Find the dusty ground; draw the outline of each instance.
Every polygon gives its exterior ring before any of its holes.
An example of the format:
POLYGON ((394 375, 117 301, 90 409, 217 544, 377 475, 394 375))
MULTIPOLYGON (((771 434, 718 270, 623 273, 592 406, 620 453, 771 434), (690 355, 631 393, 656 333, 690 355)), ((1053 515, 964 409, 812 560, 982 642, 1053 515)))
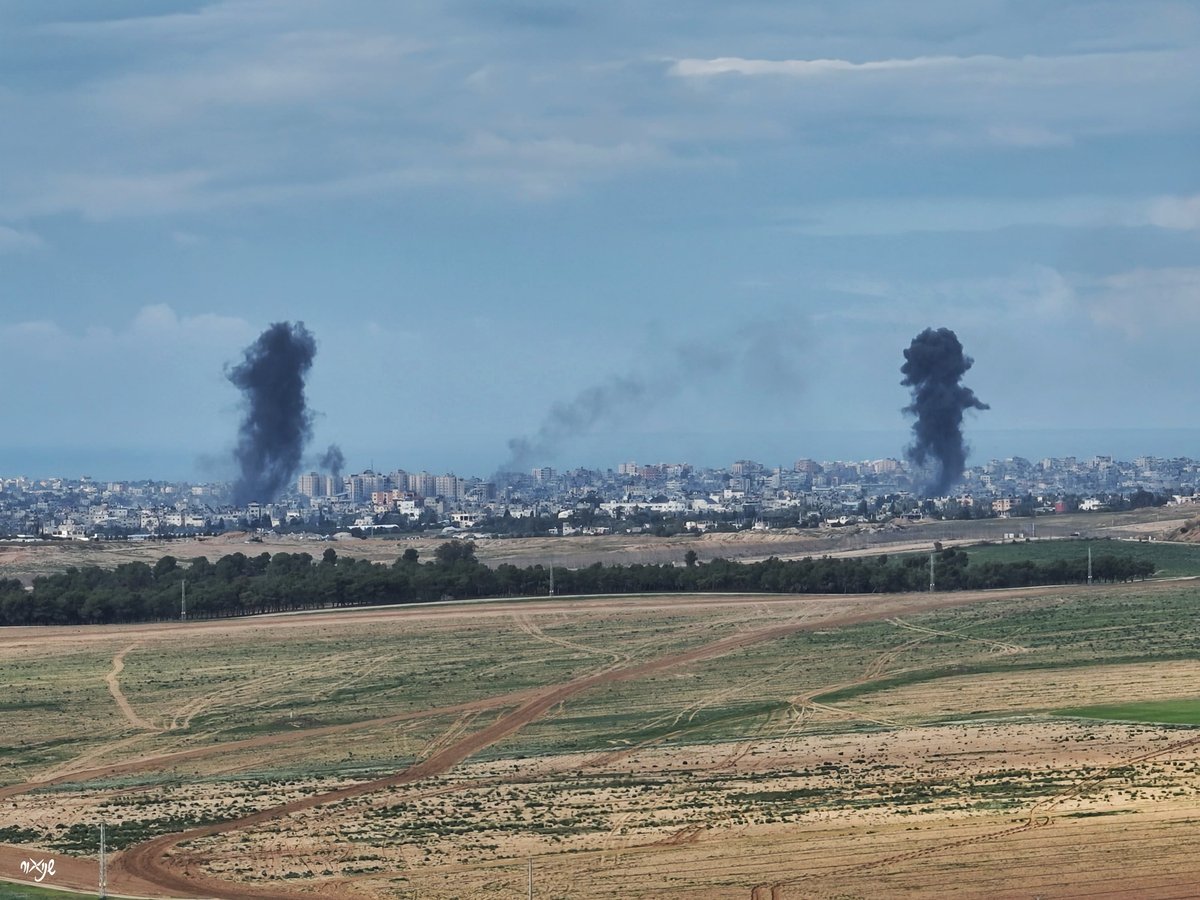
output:
POLYGON ((1193 586, 1164 583, 1129 588, 1047 589, 925 596, 609 599, 370 610, 199 623, 86 628, 4 629, 0 654, 12 692, 29 706, 0 713, 8 745, 0 797, 7 832, 59 836, 0 847, 0 874, 16 878, 20 859, 53 852, 60 886, 95 884, 95 851, 64 852, 61 841, 104 817, 115 830, 140 829, 110 867, 112 890, 154 896, 521 897, 532 858, 539 896, 601 897, 1190 896, 1200 879, 1195 820, 1200 733, 1188 728, 1062 719, 1052 710, 1085 702, 1195 697, 1200 663, 1185 658, 1078 664, 1106 651, 1131 658, 1118 626, 1091 621, 1100 611, 1137 619, 1136 635, 1178 632, 1189 642, 1193 586), (886 679, 945 665, 984 667, 972 673, 892 686, 886 679), (877 683, 879 690, 825 702, 829 691, 877 683), (1068 668, 1029 667, 1073 658, 1068 668))
MULTIPOLYGON (((1190 539, 1198 529, 1180 532, 1187 521, 1187 507, 1143 510, 1114 514, 1075 514, 1024 519, 990 519, 966 522, 893 523, 883 526, 714 533, 658 538, 651 535, 627 535, 476 539, 478 557, 487 564, 546 565, 580 567, 596 563, 680 563, 688 550, 695 550, 702 562, 718 557, 752 561, 774 556, 785 559, 821 555, 851 555, 928 550, 934 540, 947 544, 1003 539, 1005 533, 1032 533, 1044 537, 1067 537, 1078 531, 1088 537, 1190 539)), ((447 538, 442 536, 396 539, 375 538, 326 541, 301 535, 271 536, 252 542, 246 533, 232 532, 220 536, 182 540, 127 543, 58 541, 33 544, 0 542, 0 573, 26 581, 71 566, 99 565, 109 567, 132 561, 154 562, 168 554, 184 560, 206 555, 211 560, 237 551, 248 555, 307 552, 318 558, 330 546, 340 554, 390 564, 408 548, 416 549, 426 561, 447 538)))

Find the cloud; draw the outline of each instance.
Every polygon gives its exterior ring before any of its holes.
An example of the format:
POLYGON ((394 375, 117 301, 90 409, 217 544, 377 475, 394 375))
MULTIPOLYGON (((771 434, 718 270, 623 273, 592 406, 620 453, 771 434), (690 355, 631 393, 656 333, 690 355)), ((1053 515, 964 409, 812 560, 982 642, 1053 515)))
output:
POLYGON ((1097 278, 1079 278, 1077 286, 1078 302, 1099 325, 1119 330, 1131 338, 1178 335, 1180 329, 1191 328, 1200 323, 1200 267, 1169 267, 1165 268, 1140 268, 1097 278))
POLYGON ((1084 139, 1175 130, 1196 101, 1186 79, 1200 76, 1200 57, 1186 49, 1163 48, 1051 54, 1000 55, 996 54, 922 55, 853 59, 838 57, 784 58, 727 56, 678 58, 666 64, 667 79, 694 85, 696 96, 729 115, 733 104, 793 123, 793 137, 808 144, 855 139, 902 148, 966 149, 997 146, 1022 149, 1066 147, 1084 139))
MULTIPOLYGON (((595 185, 650 173, 703 171, 731 178, 787 156, 801 170, 851 154, 971 150, 984 146, 1029 151, 1070 147, 1091 138, 1175 132, 1190 115, 1200 74, 1196 54, 1165 38, 1189 33, 1189 19, 1154 29, 1141 20, 1167 21, 1167 6, 1138 17, 1114 8, 1095 16, 1043 11, 1036 36, 1017 31, 997 5, 935 4, 898 14, 893 3, 872 2, 867 12, 842 10, 835 4, 706 6, 683 28, 677 13, 620 0, 601 6, 543 0, 458 0, 449 4, 338 4, 328 0, 212 0, 188 12, 106 19, 89 9, 86 21, 41 22, 30 12, 0 32, 0 44, 27 44, 31 77, 8 79, 0 92, 0 117, 26 126, 10 130, 0 142, 0 167, 23 175, 0 184, 0 216, 11 220, 71 213, 99 220, 318 203, 337 198, 377 200, 453 190, 521 199, 571 196, 595 185), (1114 47, 1104 51, 1048 53, 1046 47, 1114 47), (793 51, 781 56, 782 34, 793 51)), ((1158 220, 1175 222, 1179 213, 1164 208, 1158 220)))
POLYGON ((205 237, 199 234, 189 231, 181 229, 175 229, 170 232, 170 240, 179 247, 188 248, 200 246, 206 243, 205 237))
POLYGON ((1067 272, 1045 265, 1031 265, 1004 275, 920 281, 889 280, 849 273, 829 278, 826 287, 845 296, 843 301, 816 318, 829 322, 839 320, 884 328, 907 327, 953 315, 953 320, 983 332, 1001 330, 1015 323, 1034 332, 1051 333, 1070 329, 1073 341, 1082 341, 1088 325, 1138 341, 1150 338, 1182 337, 1190 333, 1182 330, 1200 323, 1200 267, 1135 268, 1105 275, 1067 272))
POLYGON ((818 236, 881 236, 920 233, 983 232, 1020 227, 1045 227, 1086 229, 1147 227, 1177 230, 1200 229, 1200 196, 1163 196, 1159 197, 1067 195, 1032 197, 995 196, 887 197, 848 200, 788 210, 782 216, 785 226, 803 234, 818 236))
POLYGON ((253 333, 253 328, 247 321, 239 317, 224 316, 208 313, 180 317, 168 304, 156 304, 142 307, 130 322, 129 333, 133 337, 161 339, 180 342, 196 342, 207 343, 212 341, 241 342, 253 333))
POLYGON ((44 241, 37 235, 32 232, 21 230, 0 224, 0 253, 11 253, 26 252, 39 249, 44 246, 44 241))
POLYGON ((1149 204, 1146 217, 1148 223, 1161 228, 1179 230, 1200 230, 1200 194, 1188 196, 1166 196, 1157 198, 1149 204))
POLYGON ((80 433, 99 444, 112 440, 116 446, 150 448, 173 444, 195 452, 213 447, 223 434, 231 434, 234 397, 221 373, 253 333, 251 326, 239 318, 212 314, 180 315, 166 304, 147 305, 117 326, 69 324, 43 319, 0 323, 0 379, 11 384, 43 384, 53 393, 53 403, 48 403, 46 390, 11 391, 5 399, 5 411, 13 423, 12 434, 36 435, 41 444, 79 447, 80 433))
POLYGON ((208 355, 231 353, 253 333, 252 325, 240 318, 205 313, 180 317, 167 303, 142 306, 123 327, 89 326, 79 331, 69 331, 51 320, 34 320, 0 324, 0 344, 12 355, 29 356, 44 362, 53 361, 67 362, 74 366, 136 364, 136 361, 161 361, 174 358, 180 353, 208 355))
POLYGON ((1073 143, 1073 138, 1069 135, 1043 126, 1017 124, 1013 125, 998 124, 989 127, 986 132, 988 142, 999 145, 1023 148, 1065 147, 1073 143))
POLYGON ((528 198, 553 197, 572 189, 582 181, 630 170, 667 163, 669 156, 653 145, 628 141, 609 144, 563 138, 516 140, 492 133, 479 133, 465 143, 455 155, 469 162, 477 177, 506 181, 528 198))
POLYGON ((955 324, 981 331, 994 330, 999 322, 1019 321, 1034 327, 1058 327, 1065 317, 1078 311, 1076 288, 1067 277, 1055 269, 1044 265, 1023 266, 1009 274, 939 279, 926 281, 893 279, 863 273, 840 273, 827 278, 826 288, 838 295, 838 301, 816 317, 827 323, 849 323, 856 329, 911 329, 952 318, 955 324))
POLYGON ((817 205, 791 211, 784 217, 790 227, 803 234, 822 236, 875 236, 930 232, 980 232, 1017 227, 1041 226, 1071 228, 1128 226, 1148 224, 1145 199, 1083 195, 1027 198, 987 196, 872 198, 817 205))
POLYGON ((276 113, 294 108, 311 110, 344 97, 383 96, 396 89, 387 79, 398 74, 401 63, 424 46, 419 42, 389 35, 317 30, 285 33, 270 36, 263 45, 252 49, 235 45, 216 47, 198 63, 179 71, 136 72, 101 81, 91 89, 92 100, 109 113, 157 125, 173 121, 182 122, 213 111, 249 111, 266 109, 276 113))
POLYGON ((668 70, 670 75, 687 78, 708 77, 731 74, 751 76, 783 76, 799 78, 808 78, 850 73, 893 72, 899 70, 945 68, 998 63, 1003 61, 1001 57, 987 56, 965 57, 943 56, 930 56, 907 59, 891 59, 856 62, 840 59, 789 59, 781 60, 747 59, 736 57, 721 57, 714 59, 683 59, 675 61, 668 70))
MULTIPOLYGON (((669 75, 682 78, 709 78, 733 74, 751 77, 774 76, 794 79, 837 78, 877 74, 886 75, 889 80, 904 72, 916 75, 932 74, 939 78, 966 79, 998 85, 1034 82, 1045 83, 1051 77, 1058 83, 1083 80, 1110 66, 1143 64, 1147 68, 1162 61, 1163 52, 1129 51, 1123 52, 1009 56, 986 54, 954 56, 938 55, 856 61, 837 58, 802 59, 750 59, 738 57, 690 58, 675 60, 667 69, 669 75)), ((1141 78, 1153 73, 1143 71, 1141 78)))
POLYGON ((77 212, 90 219, 103 220, 124 215, 152 215, 211 206, 211 201, 202 201, 204 187, 212 182, 212 174, 197 170, 166 172, 143 172, 135 175, 60 171, 49 176, 38 191, 33 191, 26 199, 12 203, 9 208, 31 216, 77 212))

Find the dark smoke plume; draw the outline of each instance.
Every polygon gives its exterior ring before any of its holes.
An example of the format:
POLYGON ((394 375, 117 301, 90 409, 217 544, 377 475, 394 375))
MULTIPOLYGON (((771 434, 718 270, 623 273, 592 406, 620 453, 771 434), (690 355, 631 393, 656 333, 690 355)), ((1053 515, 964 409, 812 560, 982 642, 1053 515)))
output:
POLYGON ((307 409, 304 394, 304 380, 317 350, 314 338, 301 323, 280 322, 270 325, 245 352, 243 362, 226 372, 228 379, 244 393, 245 411, 234 456, 240 471, 233 490, 235 504, 240 505, 250 501, 269 502, 274 500, 299 470, 305 443, 311 435, 311 416, 307 409))
POLYGON ((553 454, 560 444, 578 434, 583 434, 612 416, 615 412, 631 406, 652 392, 660 396, 674 395, 679 386, 673 379, 663 377, 656 380, 624 376, 614 376, 604 383, 586 388, 571 401, 554 404, 536 434, 531 437, 514 437, 508 441, 509 460, 501 466, 501 471, 519 471, 529 468, 531 464, 553 454))
POLYGON ((800 322, 766 320, 745 325, 716 340, 679 344, 661 356, 657 369, 611 376, 604 381, 586 388, 569 401, 554 403, 534 435, 513 437, 508 442, 509 456, 496 473, 523 471, 555 455, 563 443, 588 433, 601 426, 615 424, 636 413, 671 402, 689 387, 701 387, 701 382, 734 372, 768 389, 784 392, 794 389, 800 379, 796 362, 796 348, 805 338, 800 322))
POLYGON ((906 361, 900 370, 905 377, 901 384, 912 388, 912 402, 903 412, 917 416, 913 426, 915 441, 907 450, 908 459, 922 468, 932 460, 933 468, 930 482, 926 486, 926 494, 941 497, 962 477, 967 451, 961 429, 964 412, 968 409, 986 410, 990 407, 978 399, 970 389, 960 384, 961 377, 972 367, 973 360, 963 354, 963 349, 955 333, 947 328, 927 329, 914 338, 909 348, 903 351, 906 361))
POLYGON ((340 476, 345 464, 345 460, 343 452, 337 444, 331 444, 320 458, 319 463, 320 468, 328 472, 335 478, 341 477, 340 476))

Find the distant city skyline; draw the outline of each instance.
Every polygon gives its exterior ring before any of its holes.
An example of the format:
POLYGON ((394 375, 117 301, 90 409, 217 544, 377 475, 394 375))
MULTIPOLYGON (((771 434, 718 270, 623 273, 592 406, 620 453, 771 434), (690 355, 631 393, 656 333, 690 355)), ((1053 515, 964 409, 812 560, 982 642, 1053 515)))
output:
MULTIPOLYGON (((740 459, 750 459, 769 467, 789 467, 798 459, 857 461, 889 458, 904 459, 907 431, 888 432, 850 432, 818 435, 806 442, 779 435, 756 443, 738 443, 738 436, 715 434, 706 443, 692 435, 675 435, 667 445, 650 436, 642 443, 609 434, 603 444, 615 450, 587 450, 584 441, 576 452, 569 448, 544 463, 560 471, 581 468, 604 471, 633 460, 642 464, 685 463, 704 468, 725 468, 740 459), (654 447, 683 449, 692 446, 696 453, 652 452, 654 447)), ((1019 456, 1035 461, 1046 458, 1110 456, 1127 461, 1143 456, 1200 458, 1200 428, 1188 429, 1076 429, 1005 432, 983 429, 966 434, 971 448, 967 466, 979 466, 991 460, 1019 456)), ((144 448, 119 448, 100 452, 86 448, 0 450, 0 477, 78 477, 84 475, 103 480, 232 481, 236 470, 222 457, 218 461, 144 448)), ((385 473, 400 468, 407 471, 452 472, 464 477, 490 478, 496 469, 485 464, 491 456, 454 442, 440 454, 436 452, 405 458, 396 452, 347 450, 346 472, 376 471, 385 473)), ((312 447, 297 475, 320 469, 318 448, 312 447)))
POLYGON ((977 459, 1009 435, 1010 452, 1106 453, 1106 439, 1082 433, 1111 425, 1147 431, 1147 452, 1200 450, 1154 437, 1189 425, 1196 405, 1195 348, 1200 316, 1200 6, 1169 0, 1125 4, 1062 0, 695 4, 504 0, 412 4, 258 0, 64 1, 0 7, 0 420, 0 471, 94 468, 115 474, 222 475, 237 437, 240 396, 225 375, 268 324, 303 321, 317 343, 307 387, 316 447, 340 443, 354 467, 386 455, 397 464, 491 472, 515 455, 531 465, 613 464, 625 454, 716 462, 735 452, 785 462, 790 455, 895 456, 906 443, 901 351, 926 327, 953 328, 974 361, 968 384, 992 409, 965 425, 977 459))

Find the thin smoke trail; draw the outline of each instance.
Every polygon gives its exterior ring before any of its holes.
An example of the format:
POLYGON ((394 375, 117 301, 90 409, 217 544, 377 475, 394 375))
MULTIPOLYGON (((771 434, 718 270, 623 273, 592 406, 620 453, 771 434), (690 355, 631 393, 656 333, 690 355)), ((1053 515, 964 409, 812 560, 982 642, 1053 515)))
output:
POLYGON ((563 445, 605 426, 617 424, 634 414, 669 404, 689 388, 702 386, 705 381, 735 373, 745 380, 779 391, 791 391, 800 383, 795 350, 804 337, 795 321, 762 321, 741 326, 722 338, 677 344, 663 355, 656 370, 615 374, 578 392, 573 398, 553 404, 535 432, 508 440, 508 457, 496 473, 522 471, 555 455, 563 445))

